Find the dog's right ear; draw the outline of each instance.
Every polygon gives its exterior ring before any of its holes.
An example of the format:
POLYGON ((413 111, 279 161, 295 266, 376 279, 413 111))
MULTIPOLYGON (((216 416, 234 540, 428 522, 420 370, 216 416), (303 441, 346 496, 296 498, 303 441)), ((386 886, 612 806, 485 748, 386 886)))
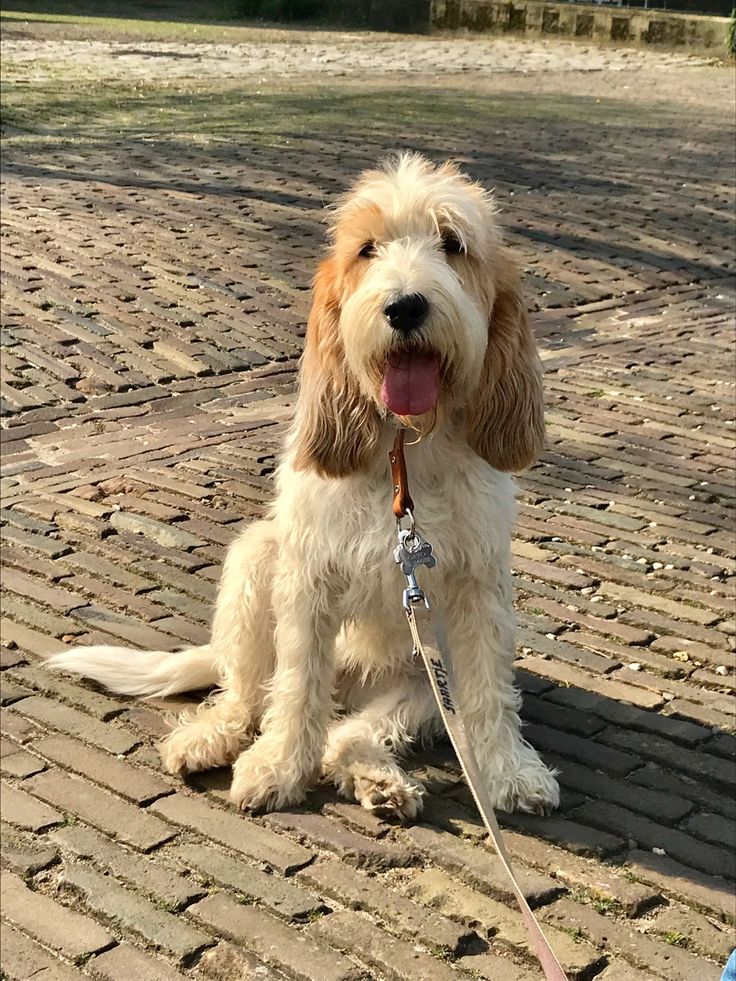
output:
POLYGON ((479 386, 468 421, 468 437, 471 447, 493 467, 502 471, 518 472, 530 465, 544 448, 545 435, 542 367, 528 316, 516 266, 503 251, 495 259, 495 297, 489 318, 489 340, 479 386))
POLYGON ((331 257, 322 262, 315 277, 313 303, 308 323, 305 347, 301 365, 299 394, 297 404, 294 433, 294 467, 298 470, 313 470, 325 477, 344 477, 364 469, 373 457, 378 444, 378 422, 375 406, 361 392, 347 365, 343 343, 339 332, 340 300, 337 259, 331 257))

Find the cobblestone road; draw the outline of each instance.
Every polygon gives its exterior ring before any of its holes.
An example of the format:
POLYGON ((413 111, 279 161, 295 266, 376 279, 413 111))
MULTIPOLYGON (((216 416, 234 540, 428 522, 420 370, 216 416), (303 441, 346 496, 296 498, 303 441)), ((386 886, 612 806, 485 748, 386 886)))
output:
POLYGON ((7 979, 255 978, 519 981, 539 977, 513 903, 446 745, 416 758, 413 768, 432 790, 422 826, 394 828, 324 791, 305 810, 246 820, 226 804, 227 772, 201 775, 185 785, 162 773, 155 748, 169 712, 188 700, 137 703, 43 671, 38 661, 63 645, 100 641, 169 649, 206 640, 223 552, 240 527, 261 513, 271 494, 270 473, 291 403, 312 274, 322 241, 321 210, 357 171, 386 151, 408 145, 438 158, 452 154, 497 191, 508 236, 522 262, 547 376, 549 450, 520 483, 520 516, 514 549, 520 626, 519 667, 528 737, 561 772, 563 804, 554 818, 502 817, 528 893, 572 979, 716 979, 733 942, 734 796, 733 176, 730 72, 686 58, 521 41, 413 40, 293 34, 291 49, 249 34, 250 49, 149 42, 86 43, 14 21, 5 33, 2 366, 3 461, 2 968, 7 979))

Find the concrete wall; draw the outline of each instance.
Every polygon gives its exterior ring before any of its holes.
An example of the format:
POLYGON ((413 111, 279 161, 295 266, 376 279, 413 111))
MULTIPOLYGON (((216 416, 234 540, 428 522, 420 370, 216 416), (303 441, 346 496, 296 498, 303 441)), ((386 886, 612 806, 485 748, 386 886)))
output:
POLYGON ((465 30, 488 32, 515 32, 533 36, 550 35, 593 39, 597 41, 677 47, 708 51, 716 55, 725 55, 729 19, 724 17, 690 15, 657 10, 598 5, 545 3, 538 0, 431 0, 431 28, 435 30, 465 30))

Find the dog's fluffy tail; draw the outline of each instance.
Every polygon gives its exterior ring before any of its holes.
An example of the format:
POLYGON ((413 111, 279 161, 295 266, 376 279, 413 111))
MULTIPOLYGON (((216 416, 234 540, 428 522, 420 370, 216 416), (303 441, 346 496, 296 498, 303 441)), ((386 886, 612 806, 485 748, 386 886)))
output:
POLYGON ((130 695, 154 697, 163 697, 182 692, 210 687, 221 680, 216 667, 216 659, 209 644, 173 653, 161 651, 151 652, 130 650, 126 648, 109 646, 82 647, 62 652, 51 657, 45 663, 50 669, 78 674, 99 682, 113 692, 130 695))

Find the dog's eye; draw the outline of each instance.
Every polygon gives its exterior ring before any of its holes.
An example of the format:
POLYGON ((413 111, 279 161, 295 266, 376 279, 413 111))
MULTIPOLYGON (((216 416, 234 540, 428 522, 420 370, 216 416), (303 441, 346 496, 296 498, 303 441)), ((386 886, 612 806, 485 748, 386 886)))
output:
POLYGON ((372 240, 363 244, 358 254, 360 258, 370 258, 376 255, 375 243, 372 240))
POLYGON ((466 248, 457 236, 450 232, 447 232, 442 235, 442 247, 445 253, 449 255, 466 254, 466 248))

